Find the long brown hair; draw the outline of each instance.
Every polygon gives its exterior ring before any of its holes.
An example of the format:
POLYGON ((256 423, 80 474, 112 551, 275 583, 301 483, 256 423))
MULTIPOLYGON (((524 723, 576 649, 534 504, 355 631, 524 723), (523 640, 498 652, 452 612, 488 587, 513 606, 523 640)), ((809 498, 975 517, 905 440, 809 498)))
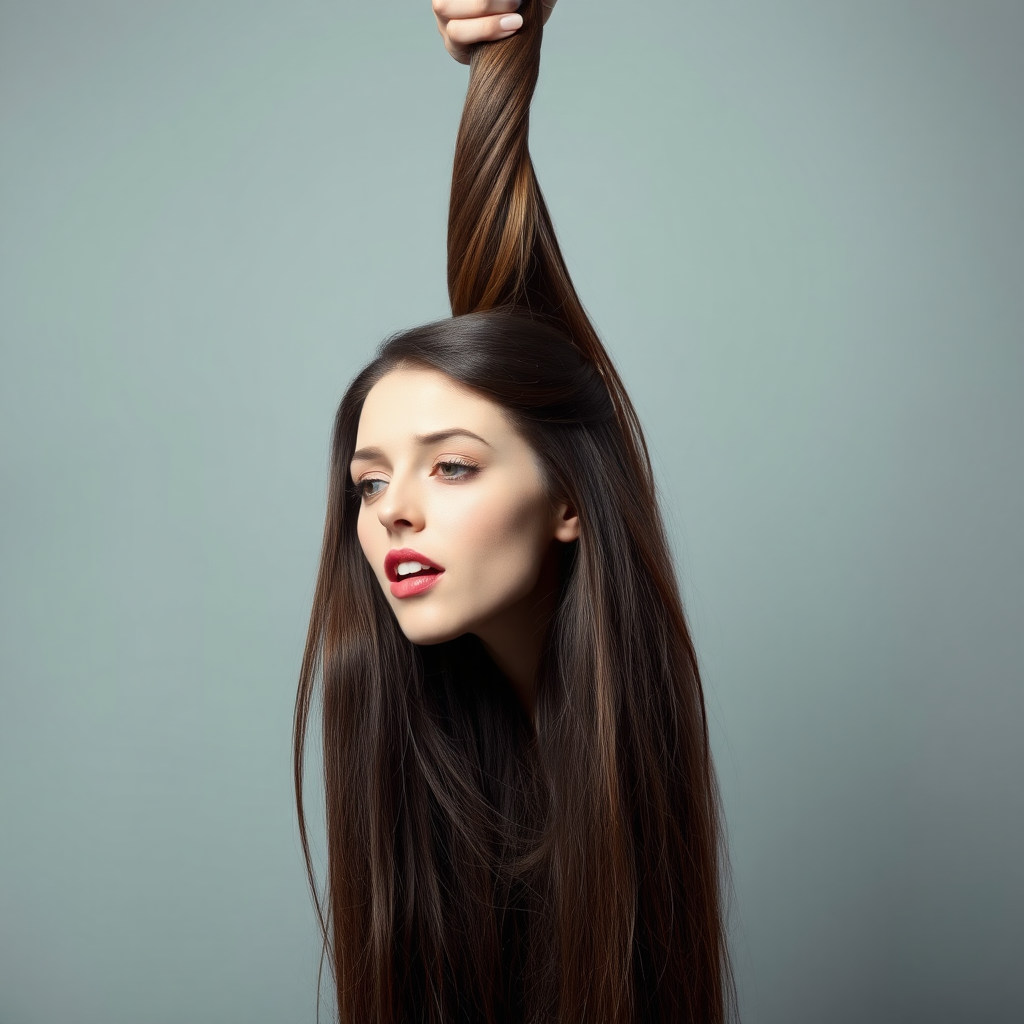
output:
POLYGON ((504 42, 477 46, 456 151, 449 224, 449 286, 454 317, 393 336, 348 387, 335 418, 324 541, 299 685, 294 726, 294 769, 301 837, 335 983, 338 1013, 344 1024, 570 1022, 720 1022, 727 1018, 732 992, 723 916, 721 823, 698 665, 682 608, 640 424, 622 383, 577 297, 558 247, 527 150, 528 114, 539 65, 541 18, 533 0, 523 0, 524 28, 504 42), (360 548, 355 528, 361 499, 347 476, 362 405, 372 386, 394 367, 431 366, 500 405, 538 455, 551 497, 570 501, 580 516, 580 540, 561 546, 561 586, 539 669, 535 726, 474 635, 422 648, 406 640, 360 548), (302 801, 305 747, 318 676, 322 683, 328 870, 324 898, 317 895, 302 801))

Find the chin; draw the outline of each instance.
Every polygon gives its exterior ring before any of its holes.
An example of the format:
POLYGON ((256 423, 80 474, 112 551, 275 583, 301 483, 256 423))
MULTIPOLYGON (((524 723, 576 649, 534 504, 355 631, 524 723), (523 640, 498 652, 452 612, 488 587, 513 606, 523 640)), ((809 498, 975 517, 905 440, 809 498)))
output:
POLYGON ((417 645, 428 646, 439 644, 452 640, 464 634, 468 630, 463 627, 453 627, 435 623, 413 623, 403 622, 399 615, 398 623, 402 632, 409 641, 417 645))

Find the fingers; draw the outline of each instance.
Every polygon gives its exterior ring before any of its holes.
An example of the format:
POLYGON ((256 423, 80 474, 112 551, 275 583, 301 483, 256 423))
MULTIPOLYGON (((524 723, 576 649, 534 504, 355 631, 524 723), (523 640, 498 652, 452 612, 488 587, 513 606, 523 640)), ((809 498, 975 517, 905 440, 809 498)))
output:
POLYGON ((515 32, 522 24, 522 17, 516 13, 478 18, 454 20, 450 21, 447 26, 449 39, 458 47, 467 47, 475 43, 505 38, 515 32))
POLYGON ((433 7, 439 30, 448 51, 454 58, 462 63, 469 63, 473 44, 506 38, 522 27, 522 17, 514 12, 520 4, 520 0, 433 0, 433 7))
POLYGON ((519 0, 433 0, 433 8, 435 15, 444 20, 475 18, 497 14, 506 14, 517 9, 520 5, 519 0))

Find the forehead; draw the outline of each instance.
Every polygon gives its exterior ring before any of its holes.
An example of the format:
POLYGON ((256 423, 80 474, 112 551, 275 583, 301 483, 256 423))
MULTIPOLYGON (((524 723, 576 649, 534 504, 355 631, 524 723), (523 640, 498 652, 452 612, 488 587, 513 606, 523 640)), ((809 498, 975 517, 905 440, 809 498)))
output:
POLYGON ((511 426, 500 405, 461 385, 439 371, 424 367, 404 367, 390 371, 373 386, 366 397, 360 416, 356 441, 357 448, 367 445, 409 441, 416 435, 423 435, 457 426, 471 430, 485 438, 492 444, 512 433, 511 426))

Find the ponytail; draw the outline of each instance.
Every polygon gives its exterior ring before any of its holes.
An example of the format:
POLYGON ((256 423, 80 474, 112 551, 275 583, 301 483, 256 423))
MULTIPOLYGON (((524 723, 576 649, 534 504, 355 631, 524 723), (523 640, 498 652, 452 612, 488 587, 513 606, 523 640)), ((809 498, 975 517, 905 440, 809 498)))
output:
POLYGON ((530 105, 538 79, 543 28, 540 0, 524 0, 518 11, 525 21, 519 31, 502 41, 477 44, 472 55, 470 79, 456 144, 449 209, 447 253, 449 302, 454 316, 513 305, 558 325, 606 382, 621 430, 640 475, 654 494, 650 458, 637 415, 619 375, 586 312, 572 283, 534 170, 528 147, 530 105))

